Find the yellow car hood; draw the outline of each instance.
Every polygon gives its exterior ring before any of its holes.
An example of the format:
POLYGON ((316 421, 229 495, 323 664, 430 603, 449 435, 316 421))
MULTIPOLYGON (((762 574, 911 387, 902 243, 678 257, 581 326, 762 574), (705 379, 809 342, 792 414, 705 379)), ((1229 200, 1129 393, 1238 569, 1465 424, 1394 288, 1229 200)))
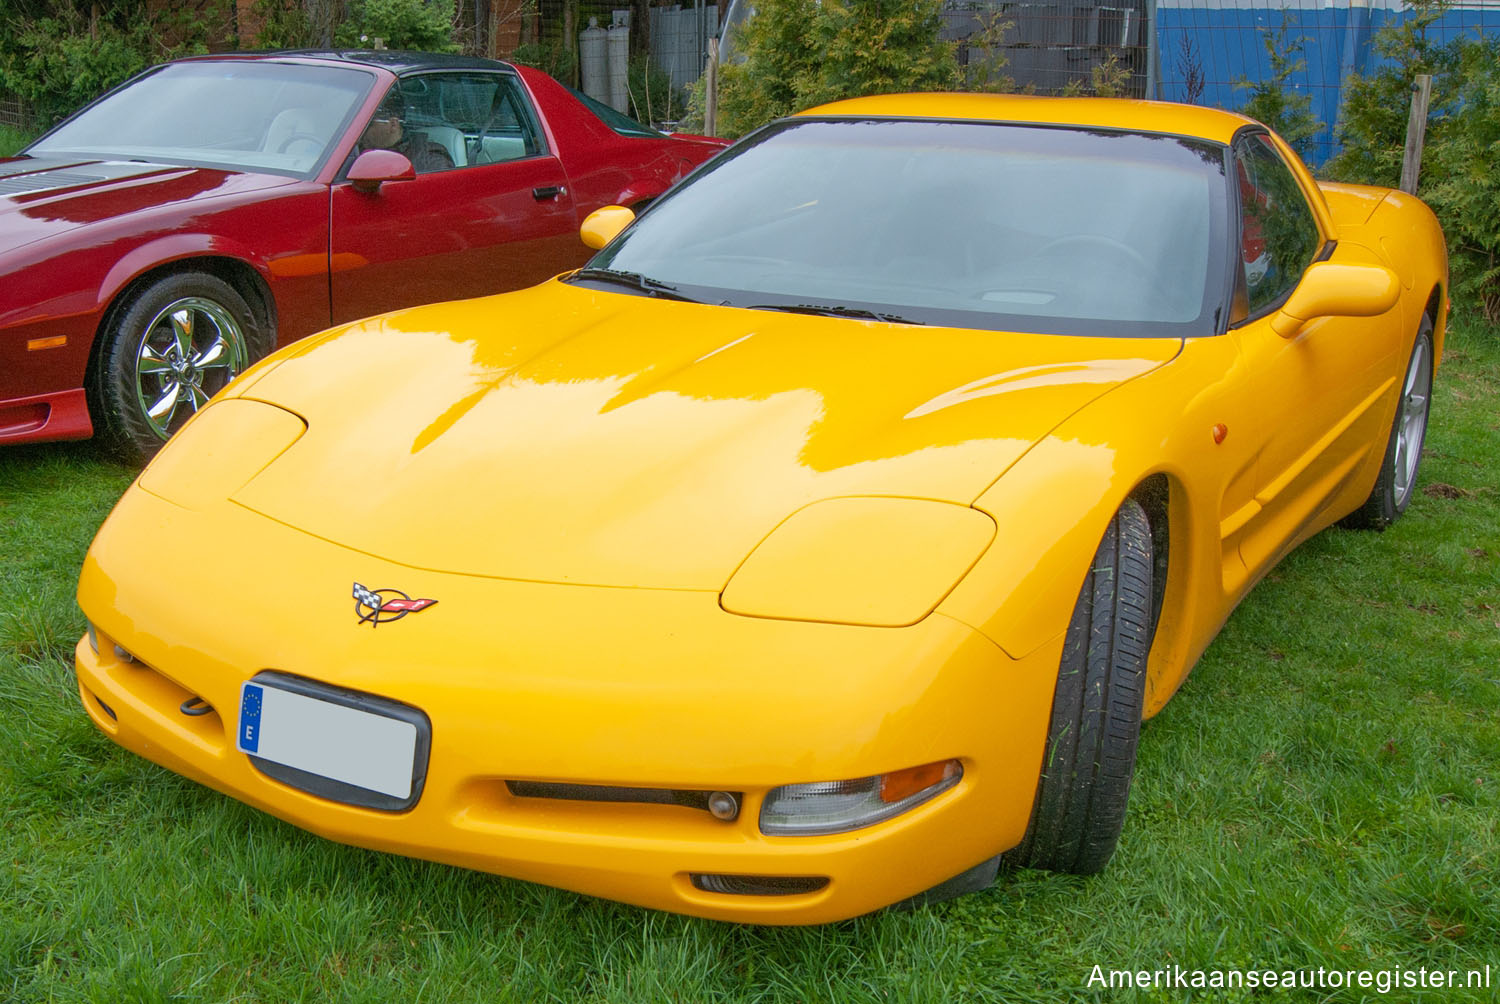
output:
POLYGON ((760 540, 792 512, 817 499, 853 495, 907 496, 969 503, 1040 437, 1088 401, 1174 357, 1180 340, 1065 337, 910 326, 676 302, 580 288, 554 281, 520 293, 421 308, 379 317, 325 338, 248 385, 243 395, 277 404, 305 417, 309 429, 288 451, 232 496, 239 505, 339 544, 414 567, 525 580, 717 591, 760 540))

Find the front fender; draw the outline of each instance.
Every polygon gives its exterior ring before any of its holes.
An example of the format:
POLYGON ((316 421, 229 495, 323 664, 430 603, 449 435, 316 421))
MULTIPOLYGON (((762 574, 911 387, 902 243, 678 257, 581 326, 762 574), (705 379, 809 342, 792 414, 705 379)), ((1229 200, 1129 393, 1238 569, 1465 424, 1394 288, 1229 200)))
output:
POLYGON ((1108 523, 1135 483, 1117 476, 1116 450, 1106 445, 1052 435, 1033 448, 972 504, 993 518, 998 528, 993 545, 938 609, 980 631, 1016 659, 1033 652, 1065 631, 1082 583, 1108 523))
POLYGON ((96 306, 101 308, 113 300, 128 283, 152 269, 173 261, 197 257, 215 257, 235 259, 252 266, 268 286, 271 275, 270 264, 263 253, 240 241, 226 236, 200 233, 171 233, 152 239, 130 250, 113 264, 102 279, 96 293, 96 306))
POLYGON ((1126 499, 1149 482, 1166 488, 1166 534, 1169 563, 1159 619, 1148 663, 1146 714, 1155 714, 1177 688, 1249 584, 1238 554, 1223 538, 1222 516, 1235 511, 1253 492, 1253 441, 1237 431, 1256 418, 1255 405, 1244 384, 1234 340, 1222 336, 1189 340, 1177 358, 1149 374, 1119 386, 1070 417, 1040 441, 971 504, 992 516, 998 528, 992 546, 937 610, 978 629, 1016 659, 1034 652, 1066 631, 1081 586, 1108 523, 1126 499), (1221 444, 1212 433, 1218 423, 1234 427, 1221 444))

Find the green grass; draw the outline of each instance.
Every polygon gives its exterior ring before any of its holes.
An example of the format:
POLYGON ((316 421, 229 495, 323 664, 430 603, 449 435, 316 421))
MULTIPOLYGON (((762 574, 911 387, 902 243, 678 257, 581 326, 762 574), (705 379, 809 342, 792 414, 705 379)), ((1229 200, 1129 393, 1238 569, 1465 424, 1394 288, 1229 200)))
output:
POLYGON ((19 130, 8 125, 0 124, 0 157, 8 157, 35 139, 38 133, 30 130, 19 130))
MULTIPOLYGON (((92 728, 79 707, 67 650, 84 626, 71 598, 77 568, 94 529, 133 474, 78 445, 0 450, 0 999, 19 1001, 806 1001, 1248 1000, 1248 993, 1108 993, 1086 985, 1092 967, 1449 968, 1500 967, 1500 477, 1500 338, 1471 324, 1454 332, 1439 380, 1420 497, 1388 533, 1324 532, 1286 560, 1237 611, 1178 696, 1145 730, 1126 833, 1110 869, 1093 879, 1008 871, 991 890, 936 907, 806 930, 739 927, 661 914, 508 880, 330 844, 121 751, 92 728)), ((1400 992, 1385 1000, 1496 1001, 1500 990, 1400 992)), ((1374 990, 1274 993, 1271 1000, 1375 1001, 1374 990)))

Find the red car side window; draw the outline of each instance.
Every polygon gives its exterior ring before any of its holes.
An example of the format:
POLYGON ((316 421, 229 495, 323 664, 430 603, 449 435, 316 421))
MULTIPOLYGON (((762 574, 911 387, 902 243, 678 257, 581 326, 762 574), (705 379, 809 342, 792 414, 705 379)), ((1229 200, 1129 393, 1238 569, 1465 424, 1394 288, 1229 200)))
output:
MULTIPOLYGON (((415 146, 416 157, 408 153, 420 174, 517 160, 546 153, 536 119, 514 76, 505 73, 472 72, 429 72, 405 76, 391 92, 402 102, 406 144, 415 146)), ((372 121, 371 130, 380 124, 372 121)))

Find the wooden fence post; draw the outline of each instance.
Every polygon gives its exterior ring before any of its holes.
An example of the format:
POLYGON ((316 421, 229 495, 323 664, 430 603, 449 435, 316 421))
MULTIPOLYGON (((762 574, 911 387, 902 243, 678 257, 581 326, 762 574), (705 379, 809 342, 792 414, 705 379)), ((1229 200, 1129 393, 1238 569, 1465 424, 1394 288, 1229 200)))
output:
POLYGON ((1432 85, 1432 75, 1420 74, 1415 77, 1399 189, 1410 194, 1415 194, 1418 185, 1432 85))
POLYGON ((705 134, 711 137, 716 135, 717 101, 717 74, 719 43, 718 38, 709 38, 708 43, 709 56, 706 70, 705 105, 705 134))

